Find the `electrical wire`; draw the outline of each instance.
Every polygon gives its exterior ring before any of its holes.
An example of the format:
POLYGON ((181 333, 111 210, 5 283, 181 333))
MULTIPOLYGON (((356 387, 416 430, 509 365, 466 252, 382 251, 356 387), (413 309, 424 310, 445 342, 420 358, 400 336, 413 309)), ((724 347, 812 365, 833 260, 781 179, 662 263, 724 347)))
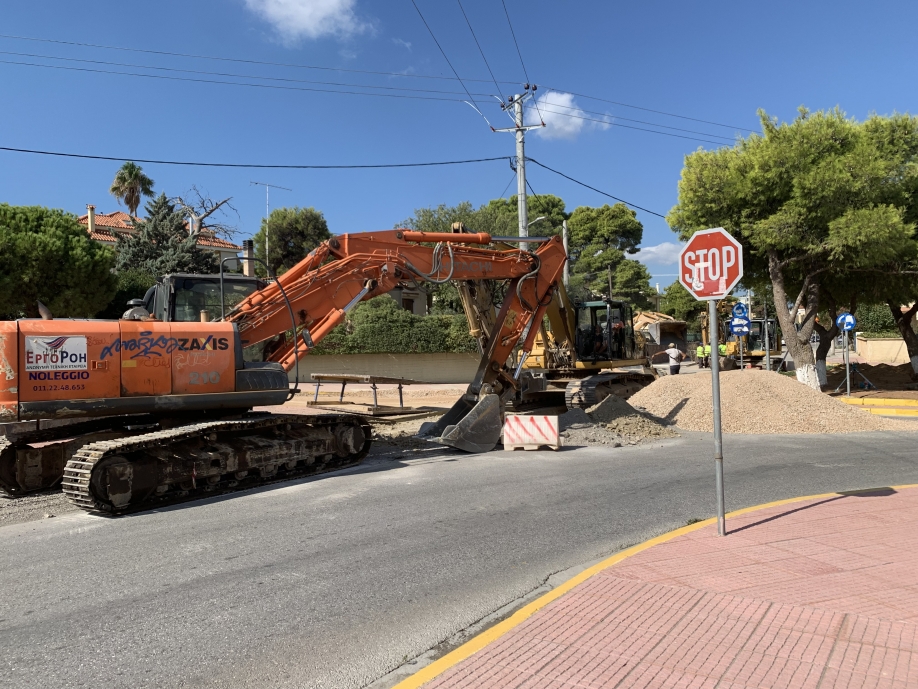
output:
MULTIPOLYGON (((0 34, 0 39, 18 40, 90 48, 166 56, 219 61, 268 66, 374 75, 441 80, 452 80, 487 83, 486 79, 465 78, 396 72, 365 70, 257 60, 231 57, 154 50, 44 38, 21 36, 9 34, 0 34)), ((553 87, 543 87, 557 92, 653 113, 744 131, 751 131, 747 128, 705 120, 630 104, 553 87)), ((499 81, 498 83, 513 85, 517 81, 499 81)), ((524 75, 526 71, 523 63, 524 75)))
MULTIPOLYGON (((82 47, 150 54, 164 56, 221 61, 260 65, 353 73, 410 78, 453 80, 457 77, 440 76, 397 72, 374 71, 310 65, 302 64, 265 61, 217 56, 182 53, 88 43, 51 39, 0 34, 0 38, 49 43, 82 47)), ((488 82, 482 79, 465 79, 467 81, 488 82)), ((508 84, 514 84, 517 82, 502 82, 508 84)))
MULTIPOLYGON (((526 80, 528 86, 532 84, 529 78, 522 56, 515 34, 506 4, 505 0, 501 0, 513 39, 526 80)), ((535 94, 533 93, 532 99, 540 119, 544 125, 535 94)))
POLYGON ((507 156, 474 159, 413 163, 342 165, 291 165, 205 162, 160 160, 144 159, 129 157, 118 157, 82 154, 26 149, 0 146, 0 151, 84 159, 112 161, 118 162, 131 161, 139 163, 152 164, 207 167, 275 169, 370 169, 423 167, 452 165, 499 161, 507 160, 507 156))
POLYGON ((624 203, 627 205, 651 214, 658 217, 665 219, 665 215, 655 212, 632 203, 591 186, 550 167, 541 163, 535 159, 527 157, 526 160, 586 188, 617 201, 624 203))
POLYGON ((516 178, 516 174, 514 171, 514 174, 504 189, 502 193, 499 198, 503 199, 507 191, 512 183, 516 178))
POLYGON ((543 87, 556 92, 589 99, 621 106, 645 111, 672 117, 689 120, 702 123, 743 131, 750 131, 747 128, 694 118, 686 116, 629 104, 565 90, 553 87, 543 87))
POLYGON ((567 113, 556 111, 546 109, 546 112, 580 120, 595 122, 603 124, 663 135, 673 137, 703 142, 721 146, 726 144, 723 142, 713 141, 706 139, 701 139, 693 137, 647 129, 630 125, 621 124, 607 120, 603 120, 576 115, 572 113, 567 113))
POLYGON ((160 75, 76 67, 60 65, 51 65, 4 60, 0 60, 0 64, 8 64, 62 70, 141 77, 153 79, 225 85, 277 90, 296 91, 350 95, 360 95, 378 97, 450 102, 466 102, 461 99, 429 96, 416 96, 401 94, 375 93, 334 89, 328 89, 286 86, 245 82, 234 82, 197 78, 160 75))
POLYGON ((608 124, 613 124, 619 120, 652 126, 667 129, 727 140, 733 142, 733 138, 720 135, 711 134, 704 132, 665 125, 611 114, 612 113, 588 110, 578 107, 543 101, 542 106, 543 110, 547 106, 590 114, 598 115, 602 117, 608 118, 608 124))
MULTIPOLYGON (((380 86, 347 82, 319 81, 257 75, 206 71, 138 64, 86 59, 7 51, 0 51, 0 55, 6 55, 92 64, 164 71, 210 76, 216 76, 232 78, 256 79, 292 83, 312 84, 347 87, 441 94, 461 96, 459 92, 434 89, 425 89, 389 86, 380 86)), ((491 96, 487 93, 475 93, 480 96, 491 96)))
POLYGON ((461 3, 461 0, 457 0, 457 2, 469 28, 473 38, 483 59, 495 86, 498 92, 499 97, 501 94, 501 90, 499 85, 489 64, 481 46, 473 29, 469 19, 461 3))
POLYGON ((421 19, 447 63, 457 79, 463 87, 472 103, 477 109, 477 104, 469 91, 453 66, 423 15, 420 10, 415 0, 411 0, 412 3, 421 19))

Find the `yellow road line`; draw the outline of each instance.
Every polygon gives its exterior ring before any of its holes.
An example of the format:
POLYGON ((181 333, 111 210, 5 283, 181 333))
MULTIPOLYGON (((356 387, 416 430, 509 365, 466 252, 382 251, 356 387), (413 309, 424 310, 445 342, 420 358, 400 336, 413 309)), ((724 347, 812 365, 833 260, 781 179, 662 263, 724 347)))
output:
MULTIPOLYGON (((417 689, 509 632, 541 609, 593 576, 625 559, 652 547, 715 523, 715 517, 673 530, 624 550, 594 565, 526 605, 505 620, 482 632, 452 651, 395 685, 392 689, 417 689)), ((809 500, 822 499, 845 495, 868 493, 886 489, 899 490, 918 487, 917 483, 904 485, 810 495, 780 500, 740 509, 726 514, 727 519, 765 509, 809 500)))

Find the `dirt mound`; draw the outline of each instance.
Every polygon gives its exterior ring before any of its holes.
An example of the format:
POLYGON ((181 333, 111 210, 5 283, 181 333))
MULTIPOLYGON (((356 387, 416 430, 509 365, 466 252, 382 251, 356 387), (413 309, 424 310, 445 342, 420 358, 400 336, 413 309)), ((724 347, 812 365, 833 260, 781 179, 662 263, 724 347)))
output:
POLYGON ((559 418, 559 426, 566 445, 606 445, 616 447, 624 445, 634 445, 647 440, 678 437, 676 432, 632 407, 627 401, 613 395, 588 410, 578 409, 571 409, 559 418))
MULTIPOLYGON (((918 430, 918 425, 906 421, 876 416, 799 383, 792 377, 761 370, 738 370, 720 373, 721 391, 722 427, 724 432, 757 434, 834 433, 886 430, 918 430)), ((686 430, 711 432, 713 428, 710 372, 691 375, 664 376, 630 398, 631 404, 686 430)))

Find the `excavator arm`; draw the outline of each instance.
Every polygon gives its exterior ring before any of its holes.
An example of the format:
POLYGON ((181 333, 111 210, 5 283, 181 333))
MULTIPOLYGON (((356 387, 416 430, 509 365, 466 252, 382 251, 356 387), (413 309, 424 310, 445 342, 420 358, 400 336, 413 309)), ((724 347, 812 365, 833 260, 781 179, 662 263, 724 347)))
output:
POLYGON ((554 237, 543 242, 532 252, 511 248, 487 248, 495 239, 485 233, 427 233, 405 230, 340 235, 322 244, 294 268, 280 276, 277 281, 244 300, 226 316, 226 320, 237 324, 243 344, 252 345, 273 338, 289 329, 291 308, 297 325, 297 341, 288 340, 270 354, 269 360, 281 363, 287 371, 345 319, 347 312, 362 301, 388 292, 402 284, 438 282, 509 279, 508 290, 495 321, 475 377, 462 399, 434 426, 432 439, 472 451, 491 449, 499 441, 501 403, 516 391, 520 368, 530 350, 558 282, 566 257, 560 238, 554 237), (521 348, 520 366, 513 372, 505 366, 516 346, 521 348))

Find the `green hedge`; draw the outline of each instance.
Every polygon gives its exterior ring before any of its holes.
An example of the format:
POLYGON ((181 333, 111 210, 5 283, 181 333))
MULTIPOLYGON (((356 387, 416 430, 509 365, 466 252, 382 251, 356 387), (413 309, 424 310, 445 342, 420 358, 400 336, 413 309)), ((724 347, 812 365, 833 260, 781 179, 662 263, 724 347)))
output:
POLYGON ((350 313, 345 323, 338 325, 309 355, 398 353, 478 352, 477 344, 469 334, 468 324, 464 316, 451 315, 417 316, 402 308, 390 296, 382 295, 359 305, 350 313))

